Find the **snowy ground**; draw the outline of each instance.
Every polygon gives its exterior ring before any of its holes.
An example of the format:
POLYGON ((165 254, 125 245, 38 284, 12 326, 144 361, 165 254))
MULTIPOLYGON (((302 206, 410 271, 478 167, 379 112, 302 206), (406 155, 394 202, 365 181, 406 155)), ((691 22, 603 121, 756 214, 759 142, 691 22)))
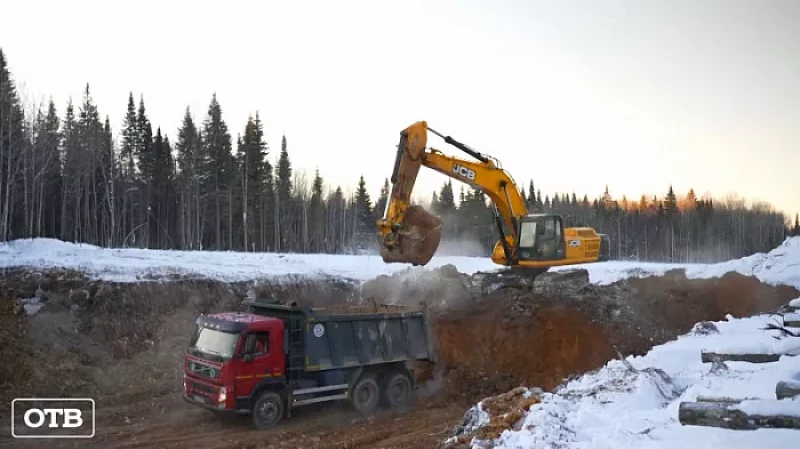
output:
MULTIPOLYGON (((678 408, 681 401, 694 401, 698 395, 743 398, 775 399, 775 385, 779 380, 800 379, 800 358, 784 356, 778 362, 766 364, 751 364, 743 362, 727 362, 728 371, 710 373, 710 364, 701 364, 700 351, 737 352, 755 349, 788 351, 796 354, 800 348, 800 338, 774 340, 771 333, 760 329, 773 319, 765 315, 714 323, 720 332, 707 335, 690 334, 652 349, 646 356, 626 359, 635 370, 618 360, 612 361, 602 369, 569 382, 554 394, 545 394, 542 402, 532 406, 518 430, 504 432, 494 447, 498 449, 558 449, 675 448, 679 447, 735 449, 754 448, 800 448, 800 430, 764 429, 753 431, 738 431, 707 427, 683 426, 678 422, 678 408), (653 368, 662 370, 666 377, 657 373, 653 368)), ((784 400, 770 406, 792 416, 800 416, 800 401, 784 400)), ((744 410, 762 404, 753 401, 741 403, 744 410)), ((473 448, 485 447, 475 441, 473 448)))
MULTIPOLYGON (((224 281, 243 281, 290 275, 313 276, 339 276, 359 280, 370 279, 382 274, 390 274, 404 270, 411 266, 403 264, 385 264, 378 255, 333 255, 254 253, 196 251, 172 251, 125 249, 106 249, 84 244, 74 244, 49 239, 16 240, 0 244, 0 268, 27 266, 42 268, 58 267, 78 270, 94 277, 113 281, 124 282, 175 275, 209 278, 224 281)), ((792 238, 768 254, 757 254, 746 258, 714 265, 623 262, 608 262, 557 268, 552 270, 583 268, 589 272, 591 282, 605 284, 626 278, 662 274, 671 269, 685 268, 689 277, 716 277, 730 271, 757 276, 763 281, 771 283, 785 282, 800 287, 800 238, 792 238)), ((435 268, 448 264, 455 265, 463 274, 499 269, 488 257, 434 257, 425 268, 435 268)))

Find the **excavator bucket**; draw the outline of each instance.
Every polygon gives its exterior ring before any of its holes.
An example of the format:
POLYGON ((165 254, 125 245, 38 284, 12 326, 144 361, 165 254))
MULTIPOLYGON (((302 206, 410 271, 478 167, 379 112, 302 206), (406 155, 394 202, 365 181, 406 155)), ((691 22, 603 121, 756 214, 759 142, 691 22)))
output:
POLYGON ((380 249, 381 255, 385 263, 410 263, 415 266, 427 264, 431 259, 438 248, 441 238, 441 231, 442 221, 420 206, 412 205, 406 210, 400 228, 382 238, 380 249))

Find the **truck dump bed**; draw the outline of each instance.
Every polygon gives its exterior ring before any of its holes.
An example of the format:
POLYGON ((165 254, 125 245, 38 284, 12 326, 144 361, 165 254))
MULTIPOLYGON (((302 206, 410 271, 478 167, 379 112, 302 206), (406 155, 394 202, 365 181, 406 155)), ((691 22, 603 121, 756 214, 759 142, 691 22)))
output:
POLYGON ((327 308, 315 308, 280 305, 256 299, 249 302, 251 313, 283 319, 287 330, 285 336, 291 369, 303 369, 307 371, 338 369, 383 363, 434 359, 428 324, 422 309, 392 305, 331 307, 327 308))

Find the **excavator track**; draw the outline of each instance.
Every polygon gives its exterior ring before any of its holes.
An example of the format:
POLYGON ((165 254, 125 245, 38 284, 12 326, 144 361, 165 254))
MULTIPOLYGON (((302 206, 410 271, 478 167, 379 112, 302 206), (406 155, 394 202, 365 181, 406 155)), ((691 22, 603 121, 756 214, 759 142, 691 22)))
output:
POLYGON ((534 283, 537 277, 547 271, 547 268, 537 269, 517 269, 507 268, 498 271, 482 272, 476 272, 471 277, 471 284, 470 289, 473 297, 482 297, 501 289, 517 289, 525 291, 529 291, 533 289, 534 283))

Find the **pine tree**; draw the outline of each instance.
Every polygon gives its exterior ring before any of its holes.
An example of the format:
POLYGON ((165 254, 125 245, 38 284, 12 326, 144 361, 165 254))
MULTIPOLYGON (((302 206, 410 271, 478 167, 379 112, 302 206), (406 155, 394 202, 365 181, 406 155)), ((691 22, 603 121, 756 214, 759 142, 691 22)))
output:
POLYGON ((130 92, 128 102, 127 111, 121 134, 122 140, 122 144, 120 150, 120 158, 124 168, 126 176, 133 176, 135 172, 135 155, 137 143, 137 118, 134 100, 132 92, 130 92))
POLYGON ((262 125, 250 116, 245 126, 244 134, 238 146, 238 155, 241 172, 241 191, 242 203, 241 212, 243 227, 243 244, 246 249, 257 248, 263 251, 264 245, 264 228, 262 222, 266 217, 262 209, 264 202, 266 166, 265 162, 266 152, 266 145, 263 139, 263 130, 258 128, 262 125))
POLYGON ((140 237, 139 241, 141 246, 147 248, 151 247, 151 232, 153 227, 158 225, 151 223, 154 218, 152 212, 153 185, 157 161, 153 146, 153 137, 152 126, 147 116, 143 96, 140 96, 140 100, 136 118, 136 127, 134 155, 137 159, 141 186, 140 191, 138 212, 135 216, 134 227, 141 230, 137 233, 140 237))
POLYGON ((104 194, 101 200, 102 217, 100 235, 102 246, 116 246, 121 239, 119 227, 119 212, 117 208, 117 198, 116 177, 119 172, 120 163, 115 152, 113 133, 108 115, 106 115, 103 127, 102 140, 97 170, 99 174, 98 178, 104 194))
POLYGON ((4 54, 0 48, 0 241, 5 241, 13 236, 12 221, 12 216, 17 199, 15 193, 19 190, 13 188, 21 165, 20 162, 26 145, 24 129, 24 116, 16 88, 6 61, 4 54))
POLYGON ((367 242, 370 241, 368 234, 370 232, 374 232, 374 224, 371 220, 372 216, 372 204, 370 196, 366 188, 365 178, 361 174, 355 196, 356 240, 359 249, 366 249, 367 242))
POLYGON ((317 168, 312 185, 312 192, 309 209, 310 209, 311 235, 311 251, 316 253, 325 251, 324 238, 324 225, 325 209, 322 196, 323 194, 323 180, 317 168))
POLYGON ((214 217, 212 232, 206 234, 206 240, 209 244, 203 246, 212 246, 218 250, 230 247, 232 236, 232 189, 235 184, 233 161, 233 157, 231 153, 232 141, 227 125, 223 119, 221 107, 217 100, 216 94, 213 94, 203 126, 203 139, 204 151, 208 154, 210 168, 204 193, 210 197, 210 211, 214 217), (228 240, 226 243, 224 226, 226 219, 228 223, 228 240))
POLYGON ((257 110, 254 124, 255 136, 255 143, 261 150, 260 152, 263 156, 262 173, 263 171, 261 199, 261 221, 260 233, 261 231, 262 250, 268 250, 272 245, 275 239, 274 235, 276 231, 275 220, 275 194, 274 187, 273 168, 268 158, 269 154, 269 146, 265 139, 263 127, 259 112, 257 110))
POLYGON ((63 184, 61 169, 61 158, 59 150, 61 142, 60 122, 55 105, 51 98, 47 114, 41 127, 41 131, 37 135, 36 146, 41 153, 44 162, 41 166, 43 184, 40 191, 40 209, 35 212, 39 215, 37 236, 58 238, 60 229, 60 213, 62 206, 61 199, 63 184))
POLYGON ((175 196, 173 185, 174 177, 174 163, 168 138, 163 137, 159 126, 152 147, 152 159, 154 163, 151 181, 151 197, 150 202, 152 210, 150 214, 152 216, 150 234, 154 241, 154 245, 159 248, 165 248, 169 243, 168 232, 175 221, 172 216, 175 211, 173 203, 175 196))
POLYGON ((452 181, 449 180, 443 184, 438 196, 438 210, 434 211, 441 216, 447 221, 446 217, 450 216, 456 209, 454 194, 453 190, 452 181))
POLYGON ((203 180, 208 178, 210 171, 210 159, 202 142, 202 137, 195 124, 188 107, 187 106, 182 124, 178 131, 178 138, 175 146, 177 153, 178 177, 181 188, 179 196, 181 205, 181 211, 179 220, 181 224, 180 240, 182 249, 202 249, 202 224, 205 218, 205 203, 201 199, 205 184, 203 180))
POLYGON ((533 180, 530 180, 528 188, 527 202, 526 205, 530 212, 534 212, 537 210, 538 206, 537 198, 537 194, 535 189, 533 180))
POLYGON ((281 251, 289 248, 290 242, 288 233, 282 231, 294 227, 292 200, 292 168, 288 153, 286 136, 282 135, 281 148, 278 163, 276 170, 276 183, 277 197, 276 210, 278 211, 276 227, 276 250, 281 251))
POLYGON ((795 236, 800 236, 800 214, 796 213, 794 226, 793 229, 792 235, 795 236))

